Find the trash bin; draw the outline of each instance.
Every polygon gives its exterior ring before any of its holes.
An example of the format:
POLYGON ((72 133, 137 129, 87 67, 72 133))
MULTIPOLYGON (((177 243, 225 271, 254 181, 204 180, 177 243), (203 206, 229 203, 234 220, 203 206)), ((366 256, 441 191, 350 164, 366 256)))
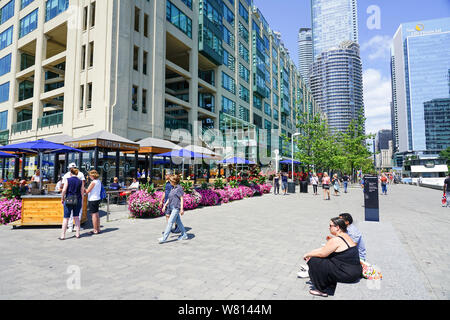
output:
POLYGON ((300 193, 308 193, 308 182, 306 181, 301 181, 300 184, 300 193))
POLYGON ((296 187, 295 182, 288 182, 288 193, 295 193, 295 191, 296 187))

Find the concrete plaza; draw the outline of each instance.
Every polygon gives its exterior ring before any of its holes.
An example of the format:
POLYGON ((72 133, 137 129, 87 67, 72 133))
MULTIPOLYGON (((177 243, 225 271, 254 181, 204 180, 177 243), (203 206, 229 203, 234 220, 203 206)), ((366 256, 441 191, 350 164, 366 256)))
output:
POLYGON ((4 273, 0 285, 0 299, 249 299, 450 299, 449 248, 450 208, 441 207, 440 200, 442 195, 440 191, 407 185, 395 185, 389 188, 387 197, 380 195, 380 222, 364 222, 363 193, 359 187, 351 188, 348 193, 323 201, 323 195, 304 194, 278 195, 271 194, 214 207, 202 208, 186 212, 182 219, 188 230, 189 240, 159 244, 157 240, 165 226, 165 219, 128 219, 125 206, 113 207, 109 223, 102 217, 103 235, 90 236, 87 229, 83 230, 81 239, 75 239, 74 234, 67 234, 67 241, 58 241, 59 228, 13 228, 9 226, 0 227, 0 265, 4 273), (328 233, 329 219, 343 212, 350 212, 365 239, 369 263, 376 264, 384 276, 381 281, 362 280, 356 284, 338 284, 335 295, 327 298, 312 297, 308 292, 308 279, 300 279, 296 276, 304 253, 323 244, 328 233))

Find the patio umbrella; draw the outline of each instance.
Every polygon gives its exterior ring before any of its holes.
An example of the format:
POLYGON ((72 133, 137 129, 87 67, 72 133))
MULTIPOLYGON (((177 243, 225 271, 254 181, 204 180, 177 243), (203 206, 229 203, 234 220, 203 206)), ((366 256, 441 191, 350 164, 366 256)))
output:
MULTIPOLYGON (((38 141, 33 141, 21 143, 13 144, 5 146, 0 147, 0 151, 10 151, 24 153, 39 153, 40 158, 42 162, 41 154, 46 153, 72 152, 78 152, 80 153, 84 151, 67 146, 60 144, 55 143, 44 140, 36 140, 38 141)), ((42 183, 42 179, 40 179, 39 188, 41 188, 42 183)), ((41 163, 38 163, 38 168, 41 169, 41 163)))
POLYGON ((255 162, 238 157, 234 157, 234 158, 225 159, 225 160, 219 162, 219 163, 224 164, 255 164, 255 162))
POLYGON ((186 158, 190 159, 195 158, 193 159, 199 158, 210 159, 211 157, 207 155, 194 152, 189 150, 183 149, 177 149, 179 150, 174 150, 170 152, 155 155, 158 157, 182 158, 183 164, 183 177, 184 175, 184 163, 186 158))
POLYGON ((0 158, 13 158, 18 156, 12 154, 1 152, 0 153, 0 158))
MULTIPOLYGON (((284 161, 280 161, 280 164, 292 164, 292 160, 282 160, 284 161)), ((301 162, 297 161, 294 160, 293 163, 296 164, 302 164, 301 162)))

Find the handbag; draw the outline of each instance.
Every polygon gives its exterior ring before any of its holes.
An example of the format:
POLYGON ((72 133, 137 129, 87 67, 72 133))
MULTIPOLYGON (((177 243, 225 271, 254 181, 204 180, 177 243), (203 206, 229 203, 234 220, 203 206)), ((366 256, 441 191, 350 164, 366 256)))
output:
POLYGON ((382 279, 382 275, 380 271, 375 268, 375 266, 371 265, 371 264, 361 260, 360 261, 362 268, 362 276, 364 279, 373 280, 380 280, 382 279))
POLYGON ((444 192, 442 199, 442 204, 443 206, 446 205, 447 201, 446 195, 444 192))
POLYGON ((68 206, 77 206, 78 204, 78 197, 75 195, 70 195, 66 197, 65 201, 65 205, 68 206))

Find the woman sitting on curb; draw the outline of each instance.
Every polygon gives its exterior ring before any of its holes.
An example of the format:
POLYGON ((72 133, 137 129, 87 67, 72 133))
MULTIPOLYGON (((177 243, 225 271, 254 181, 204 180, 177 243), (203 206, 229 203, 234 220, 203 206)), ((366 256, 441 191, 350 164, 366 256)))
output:
POLYGON ((312 283, 315 288, 309 291, 313 295, 327 297, 329 292, 333 295, 336 288, 337 282, 346 283, 353 283, 359 280, 362 274, 362 267, 360 263, 359 253, 357 246, 346 232, 347 227, 343 219, 337 217, 330 220, 329 230, 334 237, 327 241, 326 245, 322 248, 316 249, 304 255, 304 259, 307 263, 309 268, 308 272, 312 283))

